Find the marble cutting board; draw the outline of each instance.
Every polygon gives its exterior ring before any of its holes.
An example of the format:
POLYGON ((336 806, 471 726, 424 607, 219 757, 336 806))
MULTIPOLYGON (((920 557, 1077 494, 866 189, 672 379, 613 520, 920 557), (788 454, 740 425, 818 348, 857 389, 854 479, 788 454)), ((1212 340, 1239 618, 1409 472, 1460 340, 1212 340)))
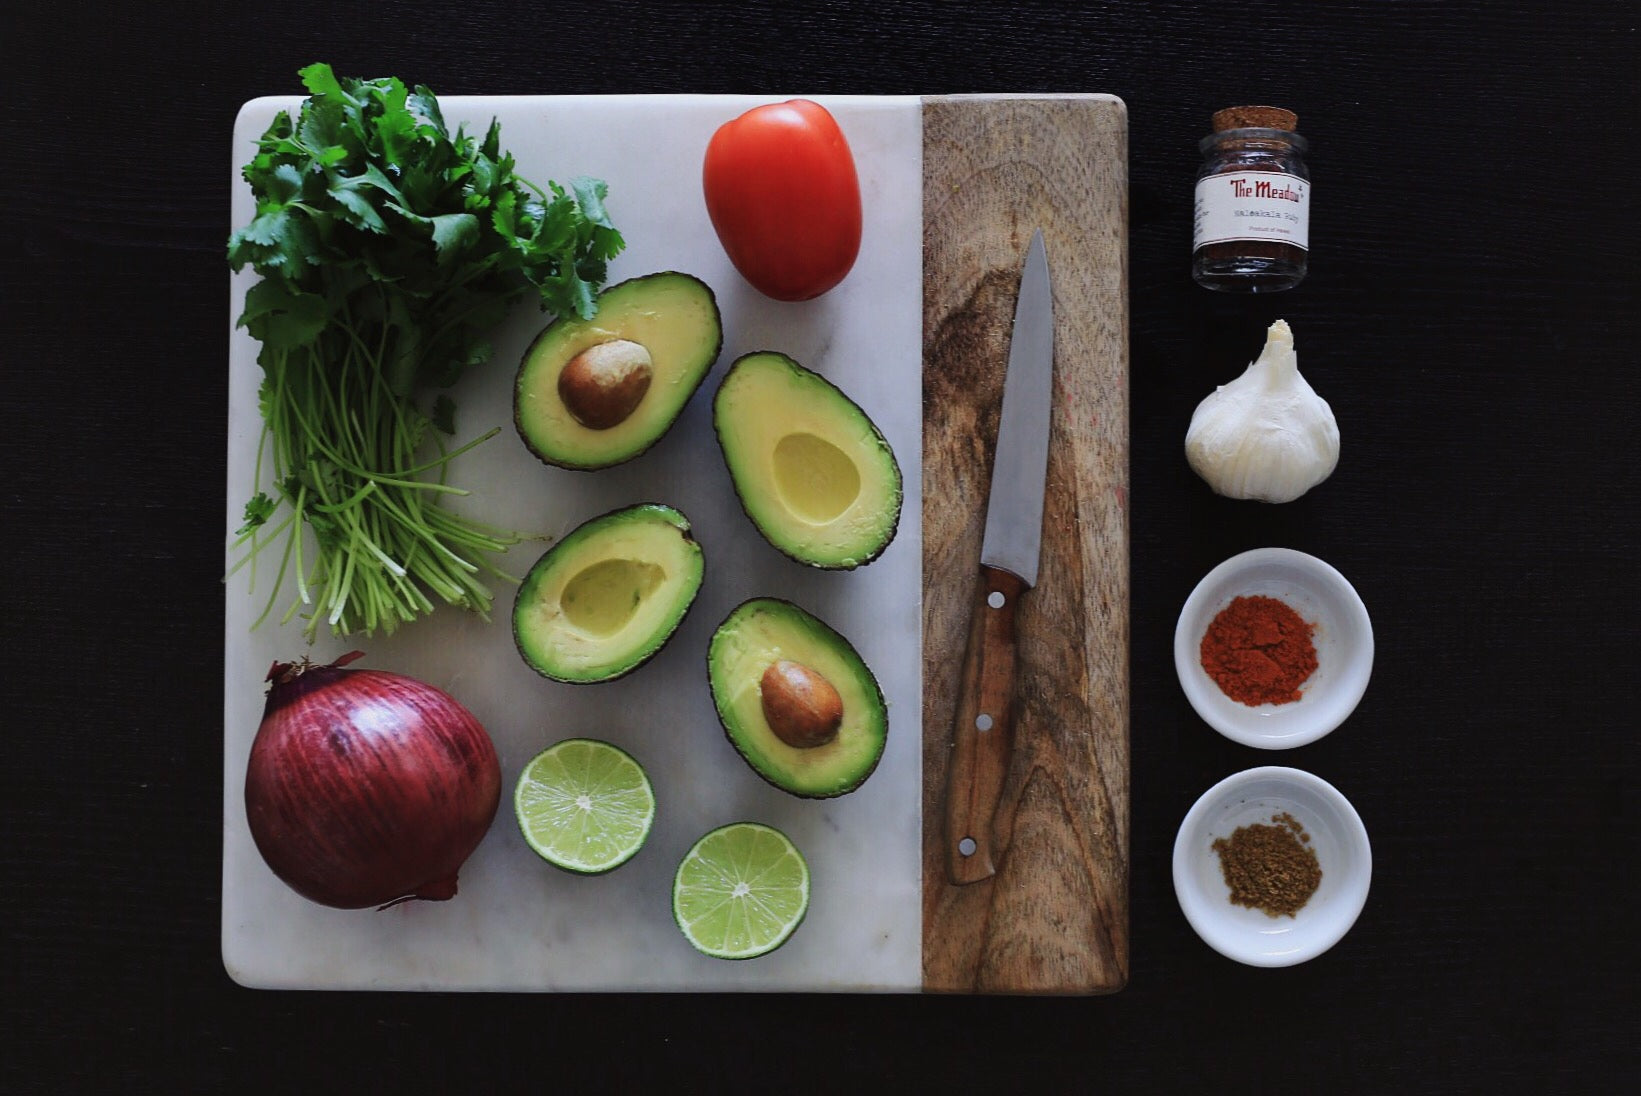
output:
MULTIPOLYGON (((519 660, 510 637, 511 586, 499 587, 492 621, 446 609, 389 637, 324 638, 309 649, 297 624, 249 628, 267 596, 271 570, 233 575, 225 593, 223 948, 224 967, 238 983, 259 988, 546 991, 1096 991, 1117 988, 1126 969, 1126 679, 1120 757, 1086 757, 1119 772, 1121 833, 1106 827, 1106 855, 1121 865, 1121 910, 1105 892, 1093 921, 1109 942, 1112 916, 1122 920, 1121 964, 1103 951, 1096 970, 1053 968, 1045 981, 1038 959, 1005 979, 971 977, 966 968, 998 970, 982 950, 929 960, 930 926, 959 942, 995 904, 976 893, 953 906, 927 878, 929 731, 925 726, 925 560, 923 488, 926 347, 925 100, 917 97, 815 97, 835 113, 855 152, 867 217, 860 260, 844 283, 817 301, 787 305, 759 296, 734 273, 708 222, 698 183, 701 153, 718 124, 773 96, 553 97, 443 97, 445 119, 481 132, 494 116, 523 176, 539 183, 589 173, 610 183, 609 206, 629 245, 611 267, 610 282, 669 268, 697 275, 715 289, 725 325, 720 360, 668 436, 635 462, 591 474, 542 466, 523 448, 509 422, 514 363, 546 318, 522 307, 496 336, 496 361, 457 388, 459 439, 501 424, 503 432, 460 460, 453 477, 473 492, 458 505, 483 519, 536 535, 504 557, 506 569, 520 575, 549 544, 587 518, 635 501, 666 501, 688 514, 706 557, 706 579, 696 604, 668 647, 638 672, 607 685, 569 686, 540 679, 519 660), (327 910, 292 893, 262 864, 244 822, 243 773, 260 714, 267 666, 305 654, 319 661, 356 648, 367 652, 360 665, 406 673, 446 689, 473 710, 494 737, 502 765, 503 805, 489 834, 463 869, 455 900, 407 903, 382 912, 327 910), (853 573, 822 573, 795 565, 767 546, 740 511, 711 431, 710 397, 730 360, 756 349, 778 349, 828 376, 873 417, 897 453, 908 495, 896 540, 878 561, 853 573), (719 729, 705 684, 704 650, 713 629, 740 600, 765 593, 791 598, 846 634, 878 676, 890 708, 890 739, 881 765, 860 791, 834 801, 800 801, 766 785, 736 755, 719 729), (510 789, 524 763, 544 746, 569 736, 603 737, 630 751, 652 775, 660 808, 649 844, 627 865, 605 877, 576 878, 545 865, 522 843, 510 814, 510 789), (670 876, 689 844, 713 826, 744 817, 786 831, 810 860, 814 893, 807 921, 782 949, 752 962, 727 963, 695 954, 671 921, 670 876)), ((235 528, 252 485, 258 434, 256 345, 243 331, 231 331, 225 529, 235 528)), ((277 109, 296 109, 295 97, 254 99, 239 111, 231 147, 233 224, 251 217, 251 197, 238 172, 277 109)), ((230 329, 253 275, 231 277, 230 329)), ((1080 97, 1085 104, 1120 109, 1109 97, 1080 97)))

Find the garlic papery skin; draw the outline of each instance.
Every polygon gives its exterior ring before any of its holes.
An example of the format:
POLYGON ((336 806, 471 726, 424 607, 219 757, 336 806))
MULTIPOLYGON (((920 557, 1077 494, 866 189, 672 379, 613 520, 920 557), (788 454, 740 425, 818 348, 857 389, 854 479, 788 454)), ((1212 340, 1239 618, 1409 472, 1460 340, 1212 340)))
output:
POLYGON ((1221 496, 1274 503, 1293 501, 1326 479, 1337 466, 1341 438, 1331 407, 1299 373, 1292 333, 1286 321, 1278 320, 1269 327, 1263 351, 1236 380, 1217 388, 1198 405, 1187 431, 1185 450, 1191 467, 1221 496))

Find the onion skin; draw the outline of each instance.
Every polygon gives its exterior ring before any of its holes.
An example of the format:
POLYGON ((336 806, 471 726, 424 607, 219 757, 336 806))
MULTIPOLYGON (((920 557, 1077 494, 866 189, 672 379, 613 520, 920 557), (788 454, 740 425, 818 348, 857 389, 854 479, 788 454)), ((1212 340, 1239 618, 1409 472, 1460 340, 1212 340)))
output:
POLYGON ((353 652, 328 665, 274 663, 262 722, 251 750, 244 795, 251 834, 265 862, 282 881, 313 902, 342 909, 382 908, 412 899, 445 900, 457 894, 457 872, 489 830, 500 801, 500 766, 493 742, 479 721, 448 694, 412 678, 384 671, 343 669, 363 652, 353 652))

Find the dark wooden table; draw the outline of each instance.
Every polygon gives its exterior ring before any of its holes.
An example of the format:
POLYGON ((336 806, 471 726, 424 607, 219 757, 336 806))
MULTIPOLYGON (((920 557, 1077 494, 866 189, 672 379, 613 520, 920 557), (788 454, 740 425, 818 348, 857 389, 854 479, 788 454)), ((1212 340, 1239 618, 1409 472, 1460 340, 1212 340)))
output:
POLYGON ((1 234, 7 693, 4 715, 3 1031, 0 1088, 8 1092, 407 1091, 843 1089, 873 1078, 903 1088, 1167 1091, 1185 1085, 1287 1092, 1601 1091, 1641 1072, 1632 872, 1637 865, 1635 670, 1641 467, 1632 452, 1641 393, 1637 204, 1640 53, 1632 4, 1431 4, 1006 3, 460 3, 222 5, 184 2, 7 10, 1 234), (236 106, 253 95, 297 92, 295 69, 318 58, 356 75, 398 74, 448 93, 1107 91, 1126 99, 1131 122, 1133 755, 1131 984, 1115 997, 1070 1000, 870 997, 324 995, 243 991, 226 977, 218 953, 222 787, 221 678, 228 137, 236 106), (1255 755, 1202 725, 1179 692, 1169 654, 1175 615, 1194 582, 1223 557, 1267 543, 1313 551, 1351 576, 1374 615, 1379 662, 1364 702, 1344 730, 1290 755, 1255 755), (1176 826, 1195 795, 1229 772, 1272 760, 1311 769, 1351 796, 1375 843, 1375 885, 1355 931, 1317 962, 1277 972, 1235 966, 1197 940, 1174 903, 1168 862, 1176 826), (1298 111, 1316 180, 1311 278, 1295 292, 1261 299, 1209 295, 1187 276, 1195 147, 1213 109, 1252 100, 1298 111), (1298 503, 1272 508, 1216 500, 1182 460, 1183 429, 1196 402, 1246 361, 1278 315, 1301 332, 1302 367, 1339 414, 1345 455, 1333 479, 1298 503))

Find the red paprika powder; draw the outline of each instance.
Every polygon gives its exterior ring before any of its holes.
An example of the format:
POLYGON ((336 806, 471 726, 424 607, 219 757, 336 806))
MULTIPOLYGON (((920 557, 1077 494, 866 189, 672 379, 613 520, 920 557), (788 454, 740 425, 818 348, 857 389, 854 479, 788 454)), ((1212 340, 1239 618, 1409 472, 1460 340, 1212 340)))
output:
POLYGON ((1312 638, 1313 627, 1286 603, 1272 596, 1238 596, 1213 619, 1200 644, 1200 658, 1203 668, 1229 698, 1249 706, 1290 703, 1301 699, 1300 687, 1319 666, 1312 638))

